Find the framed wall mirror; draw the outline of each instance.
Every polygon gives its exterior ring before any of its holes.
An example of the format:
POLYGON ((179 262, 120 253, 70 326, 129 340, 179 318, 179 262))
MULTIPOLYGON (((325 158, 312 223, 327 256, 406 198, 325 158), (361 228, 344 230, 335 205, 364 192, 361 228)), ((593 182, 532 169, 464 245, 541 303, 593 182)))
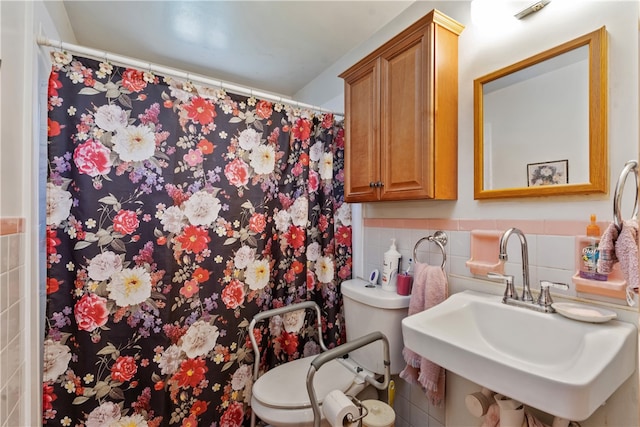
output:
POLYGON ((599 193, 606 193, 608 189, 607 108, 607 49, 606 28, 602 28, 519 62, 474 80, 474 199, 481 199, 599 193))

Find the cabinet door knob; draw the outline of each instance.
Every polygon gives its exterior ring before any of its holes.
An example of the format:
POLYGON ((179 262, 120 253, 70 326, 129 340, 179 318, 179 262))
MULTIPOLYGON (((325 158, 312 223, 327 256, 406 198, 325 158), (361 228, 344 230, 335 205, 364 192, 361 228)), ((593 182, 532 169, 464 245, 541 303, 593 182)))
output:
POLYGON ((378 187, 383 187, 384 185, 385 184, 381 181, 378 181, 377 186, 378 187))
POLYGON ((369 184, 369 188, 370 187, 372 188, 376 186, 376 183, 372 182, 370 182, 369 184))

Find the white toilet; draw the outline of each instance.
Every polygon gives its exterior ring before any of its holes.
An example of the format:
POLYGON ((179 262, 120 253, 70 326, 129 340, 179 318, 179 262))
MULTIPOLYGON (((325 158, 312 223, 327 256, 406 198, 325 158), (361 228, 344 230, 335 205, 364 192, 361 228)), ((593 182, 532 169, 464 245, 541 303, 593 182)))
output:
MULTIPOLYGON (((397 374, 404 368, 405 364, 402 354, 403 345, 401 327, 401 320, 407 316, 410 297, 382 290, 380 286, 371 287, 366 281, 358 279, 344 281, 341 286, 343 298, 347 342, 375 331, 381 331, 388 339, 392 375, 397 374)), ((311 356, 278 366, 262 375, 254 385, 252 391, 251 405, 256 416, 264 422, 276 427, 300 427, 313 425, 313 414, 306 387, 306 380, 311 361, 317 356, 311 356)), ((348 396, 355 396, 362 392, 370 390, 376 391, 372 386, 365 390, 367 384, 362 378, 367 375, 380 375, 384 373, 383 352, 383 345, 380 340, 349 353, 346 359, 335 359, 323 365, 314 377, 314 388, 320 404, 331 390, 340 390, 348 396)), ((372 395, 364 395, 361 400, 372 398, 372 395)), ((323 426, 328 425, 323 419, 323 426)))

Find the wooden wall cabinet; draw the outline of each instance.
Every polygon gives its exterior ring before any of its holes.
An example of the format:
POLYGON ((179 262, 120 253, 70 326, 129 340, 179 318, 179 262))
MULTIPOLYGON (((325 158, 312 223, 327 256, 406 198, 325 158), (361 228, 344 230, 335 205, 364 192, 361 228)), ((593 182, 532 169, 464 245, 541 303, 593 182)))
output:
POLYGON ((345 130, 346 138, 345 161, 345 197, 347 202, 361 202, 427 199, 457 199, 458 67, 458 37, 464 27, 437 10, 433 10, 392 39, 340 75, 345 80, 345 130))

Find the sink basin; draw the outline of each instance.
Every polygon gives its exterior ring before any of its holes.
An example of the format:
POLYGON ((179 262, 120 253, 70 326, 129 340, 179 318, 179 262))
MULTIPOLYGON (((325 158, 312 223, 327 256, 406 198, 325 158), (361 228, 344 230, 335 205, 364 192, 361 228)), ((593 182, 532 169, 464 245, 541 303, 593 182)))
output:
POLYGON ((574 421, 585 420, 614 393, 617 388, 636 370, 637 330, 634 325, 614 320, 604 323, 586 323, 565 318, 558 314, 539 313, 525 308, 509 306, 501 302, 502 297, 473 291, 465 291, 453 295, 439 305, 403 319, 402 329, 405 346, 442 367, 473 382, 555 416, 574 421))

